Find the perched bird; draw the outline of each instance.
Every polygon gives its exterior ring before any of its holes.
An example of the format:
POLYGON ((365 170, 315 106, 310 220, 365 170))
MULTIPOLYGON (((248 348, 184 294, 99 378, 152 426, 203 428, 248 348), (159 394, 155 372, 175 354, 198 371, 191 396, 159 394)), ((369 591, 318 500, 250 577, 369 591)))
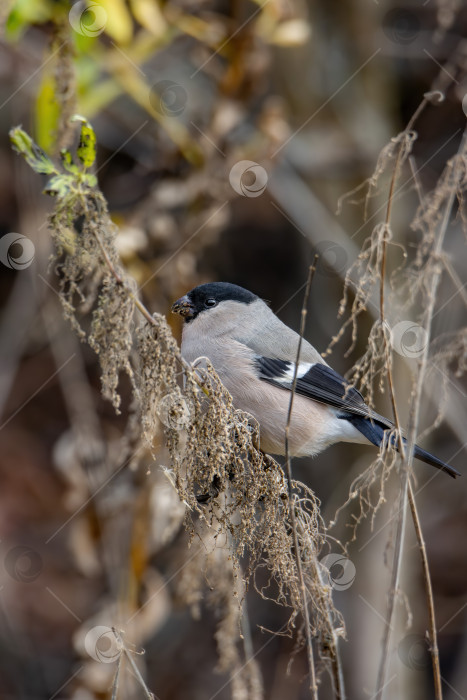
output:
MULTIPOLYGON (((259 422, 261 450, 279 455, 285 454, 285 430, 299 342, 299 335, 279 320, 265 302, 252 292, 233 284, 222 282, 203 284, 193 289, 173 304, 172 311, 184 317, 181 351, 184 358, 190 363, 202 356, 210 360, 224 385, 232 396, 235 407, 251 414, 259 422)), ((289 451, 291 456, 314 456, 329 446, 340 441, 380 445, 384 437, 384 432, 393 428, 392 422, 371 410, 365 403, 361 394, 327 364, 315 348, 303 338, 301 349, 289 436, 289 451)), ((454 478, 460 472, 416 445, 414 453, 417 458, 444 471, 454 478)))

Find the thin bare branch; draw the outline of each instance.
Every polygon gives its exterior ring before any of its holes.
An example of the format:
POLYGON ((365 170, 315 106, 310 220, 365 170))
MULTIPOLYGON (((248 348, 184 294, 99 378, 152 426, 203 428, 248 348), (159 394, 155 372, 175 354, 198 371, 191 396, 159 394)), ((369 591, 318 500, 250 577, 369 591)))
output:
MULTIPOLYGON (((298 526, 295 510, 296 503, 293 491, 293 485, 289 444, 289 436, 292 413, 297 380, 302 341, 305 329, 308 303, 311 285, 318 258, 317 254, 309 270, 301 313, 301 321, 298 345, 285 431, 285 452, 286 472, 289 500, 289 515, 292 529, 295 557, 302 601, 302 612, 304 620, 307 645, 307 652, 310 675, 310 690, 314 700, 318 700, 318 691, 313 651, 313 644, 309 611, 308 592, 306 586, 302 563, 302 556, 298 526)), ((326 608, 330 633, 333 639, 331 659, 331 667, 336 697, 340 700, 344 700, 345 696, 342 669, 339 656, 336 637, 333 633, 333 625, 330 610, 326 608)), ((319 579, 320 575, 316 552, 313 550, 312 560, 313 575, 319 579)), ((313 542, 310 547, 314 548, 313 542)))
POLYGON ((286 472, 289 501, 289 515, 292 529, 296 564, 302 600, 302 613, 304 618, 308 661, 310 676, 310 689, 313 700, 318 700, 318 690, 313 652, 313 648, 311 628, 308 605, 308 596, 303 573, 299 540, 295 511, 295 501, 293 491, 291 464, 289 449, 289 435, 294 396, 296 387, 298 370, 302 341, 305 328, 308 302, 311 284, 316 267, 317 255, 313 264, 309 269, 301 315, 300 332, 290 398, 285 433, 285 450, 286 472))
POLYGON ((432 660, 434 685, 435 685, 435 694, 436 700, 441 700, 442 696, 441 675, 439 657, 439 652, 437 638, 436 621, 431 578, 427 556, 425 542, 419 518, 412 486, 409 478, 408 489, 408 499, 422 563, 423 578, 429 619, 430 652, 432 660))

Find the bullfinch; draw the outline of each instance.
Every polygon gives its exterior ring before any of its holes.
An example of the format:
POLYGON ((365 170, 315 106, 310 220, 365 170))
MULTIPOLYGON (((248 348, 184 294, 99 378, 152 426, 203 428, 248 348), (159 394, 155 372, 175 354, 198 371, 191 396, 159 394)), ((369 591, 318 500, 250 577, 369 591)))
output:
MULTIPOLYGON (((181 315, 184 319, 181 350, 183 358, 190 363, 201 357, 207 357, 217 372, 222 382, 232 396, 235 407, 252 415, 259 422, 261 450, 278 455, 285 455, 285 430, 300 336, 282 322, 262 299, 253 293, 235 284, 219 282, 197 286, 173 304, 172 311, 181 315)), ((332 444, 342 441, 375 445, 379 447, 385 438, 385 432, 394 428, 393 423, 369 408, 360 393, 326 363, 316 349, 304 339, 302 341, 289 435, 289 452, 291 456, 315 456, 332 444)), ((458 471, 416 445, 413 454, 419 459, 455 477, 459 475, 458 471)))

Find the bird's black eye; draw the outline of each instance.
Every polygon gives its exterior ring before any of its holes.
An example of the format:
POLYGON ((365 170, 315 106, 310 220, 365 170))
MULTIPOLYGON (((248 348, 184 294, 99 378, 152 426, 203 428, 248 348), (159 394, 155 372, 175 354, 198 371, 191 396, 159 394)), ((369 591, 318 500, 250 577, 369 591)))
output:
POLYGON ((217 301, 215 299, 211 298, 210 298, 205 301, 205 306, 211 308, 217 305, 217 301))

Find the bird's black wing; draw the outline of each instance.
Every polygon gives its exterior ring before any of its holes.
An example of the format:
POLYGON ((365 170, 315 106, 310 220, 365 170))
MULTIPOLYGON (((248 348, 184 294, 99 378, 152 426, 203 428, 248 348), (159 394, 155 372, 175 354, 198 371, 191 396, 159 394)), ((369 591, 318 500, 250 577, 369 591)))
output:
MULTIPOLYGON (((387 427, 392 427, 390 421, 372 412, 366 404, 360 392, 353 387, 340 375, 326 364, 300 362, 297 373, 296 394, 334 407, 349 413, 382 420, 387 427)), ((258 356, 255 361, 257 371, 261 379, 282 388, 291 391, 294 373, 294 362, 269 358, 262 356, 258 356)))
MULTIPOLYGON (((334 407, 339 409, 338 418, 346 419, 374 445, 379 446, 384 436, 385 431, 394 427, 390 421, 369 409, 360 393, 341 376, 327 365, 320 363, 308 363, 300 362, 297 373, 296 394, 334 407)), ((293 380, 295 363, 287 361, 259 356, 255 359, 256 369, 260 378, 278 387, 291 391, 293 380)), ((447 473, 454 478, 459 475, 458 471, 441 460, 416 445, 414 449, 414 455, 419 459, 447 473)), ((398 448, 393 435, 392 442, 398 448)), ((407 439, 402 438, 405 444, 407 439)))

